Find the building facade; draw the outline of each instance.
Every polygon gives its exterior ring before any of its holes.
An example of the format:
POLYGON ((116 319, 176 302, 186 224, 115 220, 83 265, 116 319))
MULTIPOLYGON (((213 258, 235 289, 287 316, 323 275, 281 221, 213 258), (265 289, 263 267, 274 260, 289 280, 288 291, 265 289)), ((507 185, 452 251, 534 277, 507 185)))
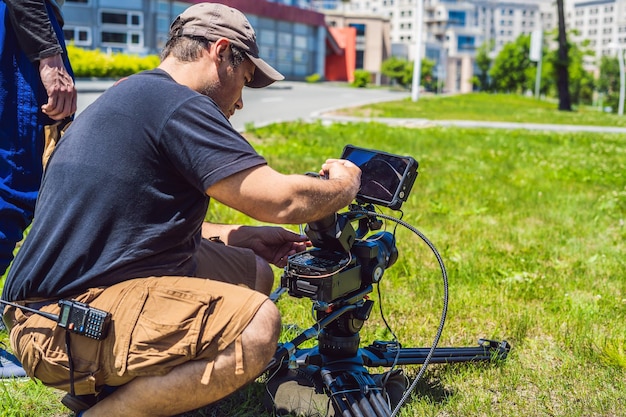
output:
MULTIPOLYGON (((99 49, 106 52, 118 52, 133 53, 141 55, 159 53, 168 38, 169 27, 174 18, 196 1, 146 0, 65 0, 63 11, 65 19, 64 31, 68 42, 72 42, 77 46, 89 49, 99 49)), ((324 70, 327 38, 330 36, 325 23, 323 14, 310 10, 283 4, 263 1, 229 0, 218 1, 243 11, 256 31, 261 56, 289 79, 302 81, 306 76, 316 73, 324 76, 324 70)))
POLYGON ((362 14, 348 13, 334 10, 336 11, 324 11, 325 19, 328 26, 332 28, 351 28, 356 31, 355 60, 355 69, 363 69, 372 74, 372 81, 377 85, 386 82, 380 72, 382 63, 391 56, 390 28, 388 19, 371 14, 362 14))
MULTIPOLYGON (((414 61, 418 49, 421 56, 435 61, 435 76, 444 83, 444 90, 451 93, 472 91, 471 80, 475 72, 475 57, 477 49, 485 42, 493 42, 493 57, 507 44, 522 34, 529 34, 536 30, 553 33, 558 26, 556 0, 423 0, 422 22, 419 21, 418 0, 216 0, 242 10, 256 29, 262 56, 290 79, 299 80, 315 73, 325 76, 326 55, 340 52, 328 27, 353 27, 357 30, 355 67, 368 70, 380 81, 380 64, 391 55, 414 61), (422 44, 417 48, 417 32, 421 29, 422 44)), ((182 1, 166 0, 65 0, 66 37, 78 46, 112 52, 121 51, 140 54, 157 53, 165 43, 171 21, 186 8, 197 0, 182 1)), ((587 58, 586 68, 596 72, 601 56, 614 54, 626 45, 626 0, 565 0, 566 23, 570 41, 578 43, 585 41, 596 56, 587 58)))
POLYGON ((579 1, 568 5, 566 16, 567 27, 576 29, 572 40, 577 43, 588 41, 588 47, 595 52, 595 57, 587 58, 586 65, 587 69, 597 72, 601 57, 614 55, 626 47, 626 0, 609 0, 605 1, 579 1))

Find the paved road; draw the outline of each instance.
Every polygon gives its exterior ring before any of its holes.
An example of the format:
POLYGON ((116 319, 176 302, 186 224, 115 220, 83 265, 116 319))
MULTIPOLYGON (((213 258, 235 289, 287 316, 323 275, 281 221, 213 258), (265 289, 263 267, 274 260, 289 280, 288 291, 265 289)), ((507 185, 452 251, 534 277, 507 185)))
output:
MULTIPOLYGON (((327 83, 314 84, 283 81, 266 88, 260 89, 245 88, 243 93, 244 107, 231 118, 231 122, 237 130, 242 131, 248 123, 258 126, 283 121, 303 120, 310 121, 321 113, 343 107, 349 107, 383 101, 397 100, 411 96, 408 92, 389 91, 388 89, 359 89, 327 83)), ((78 114, 96 99, 104 90, 112 85, 114 81, 97 81, 77 80, 78 94, 78 114)))
MULTIPOLYGON (((284 121, 321 119, 330 122, 375 121, 391 125, 412 127, 439 126, 480 127, 558 131, 576 131, 626 134, 626 128, 602 126, 557 125, 545 124, 448 120, 409 119, 395 118, 371 118, 365 119, 332 115, 328 113, 333 110, 384 101, 398 100, 411 96, 408 92, 389 91, 388 89, 359 89, 328 83, 310 84, 302 82, 292 82, 284 81, 262 89, 253 89, 245 88, 243 93, 244 107, 231 118, 232 125, 239 131, 245 130, 245 126, 250 123, 257 127, 271 123, 284 121)), ((97 98, 100 94, 113 84, 113 81, 101 81, 78 80, 78 113, 97 98)))

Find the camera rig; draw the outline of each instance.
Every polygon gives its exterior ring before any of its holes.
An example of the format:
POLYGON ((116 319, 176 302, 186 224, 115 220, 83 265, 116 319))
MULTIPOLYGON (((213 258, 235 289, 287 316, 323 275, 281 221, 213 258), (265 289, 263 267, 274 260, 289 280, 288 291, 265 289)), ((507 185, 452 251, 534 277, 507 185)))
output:
POLYGON ((480 339, 475 347, 437 347, 444 326, 448 301, 447 273, 442 259, 435 247, 421 232, 399 219, 375 211, 374 204, 381 204, 397 210, 407 197, 416 175, 417 163, 411 158, 355 148, 349 145, 344 150, 344 157, 356 152, 355 162, 369 178, 379 184, 377 178, 381 173, 366 172, 363 166, 382 155, 389 168, 394 165, 393 173, 397 173, 397 158, 405 160, 406 171, 401 169, 395 187, 384 194, 394 198, 363 195, 363 175, 361 191, 346 213, 336 213, 326 218, 307 224, 305 231, 314 248, 290 256, 281 278, 281 287, 269 297, 275 301, 285 292, 294 297, 312 299, 317 322, 288 342, 280 344, 274 356, 266 368, 269 373, 267 385, 268 403, 278 414, 292 413, 320 415, 320 409, 326 408, 326 415, 340 415, 344 417, 395 417, 414 389, 430 363, 443 363, 504 360, 510 351, 509 342, 480 339), (390 220, 409 229, 425 242, 437 258, 442 274, 444 285, 443 309, 438 329, 431 348, 405 348, 397 341, 377 341, 366 347, 360 347, 360 331, 370 315, 374 302, 367 297, 383 277, 384 271, 398 260, 395 233, 380 230, 384 221, 380 219, 390 220), (411 386, 407 389, 406 379, 396 365, 422 365, 411 386), (371 376, 367 368, 392 368, 386 373, 371 376), (313 348, 299 348, 303 343, 314 338, 319 342, 313 348), (358 223, 356 231, 352 225, 358 223))

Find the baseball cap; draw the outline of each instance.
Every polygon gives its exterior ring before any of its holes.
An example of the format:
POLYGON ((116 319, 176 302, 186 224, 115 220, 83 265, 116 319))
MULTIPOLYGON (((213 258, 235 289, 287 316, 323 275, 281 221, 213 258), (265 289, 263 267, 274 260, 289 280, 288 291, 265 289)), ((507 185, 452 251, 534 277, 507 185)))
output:
POLYGON ((259 49, 257 44, 255 31, 243 13, 238 10, 222 4, 203 2, 191 6, 178 16, 170 26, 170 36, 198 36, 213 41, 223 37, 230 40, 233 45, 241 49, 255 65, 256 69, 253 81, 245 85, 254 88, 261 88, 269 85, 276 81, 283 80, 284 76, 259 57, 259 49))

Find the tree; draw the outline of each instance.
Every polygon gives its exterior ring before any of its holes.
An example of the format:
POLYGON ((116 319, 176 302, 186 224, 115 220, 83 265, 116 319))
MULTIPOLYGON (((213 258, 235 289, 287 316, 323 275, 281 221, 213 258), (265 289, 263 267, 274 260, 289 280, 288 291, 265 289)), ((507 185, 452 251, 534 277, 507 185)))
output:
POLYGON ((521 93, 527 88, 531 63, 529 58, 530 36, 522 34, 514 42, 505 44, 494 60, 489 72, 492 82, 492 86, 494 90, 502 92, 521 93))
POLYGON ((557 0, 558 18, 558 59, 555 63, 556 79, 559 101, 558 109, 562 111, 572 111, 570 92, 569 89, 569 75, 568 68, 569 64, 568 47, 564 11, 564 0, 557 0))
MULTIPOLYGON (((578 104, 582 103, 591 104, 593 97, 593 91, 595 87, 595 82, 593 74, 584 69, 584 58, 587 56, 593 56, 593 52, 589 47, 589 41, 585 40, 578 44, 568 42, 568 65, 567 69, 568 77, 568 84, 570 99, 572 103, 578 104)), ((552 95, 558 95, 558 77, 557 70, 559 59, 559 49, 546 52, 544 59, 545 64, 543 67, 542 75, 546 80, 545 84, 542 81, 542 92, 552 95)), ((558 41, 558 32, 553 32, 554 39, 558 41)), ((570 32, 576 34, 574 30, 570 32)))
MULTIPOLYGON (((414 63, 398 57, 392 57, 382 62, 381 69, 382 74, 390 78, 403 87, 407 88, 412 85, 414 63)), ((421 63, 421 75, 420 84, 428 90, 432 90, 436 85, 437 79, 432 75, 435 64, 434 61, 424 58, 421 63)))
POLYGON ((491 39, 485 42, 478 48, 475 60, 476 61, 476 65, 480 71, 476 79, 476 86, 480 90, 485 91, 489 91, 491 88, 489 80, 489 71, 493 61, 490 54, 494 47, 494 41, 495 40, 491 39))
POLYGON ((619 63, 617 57, 602 56, 600 66, 600 73, 598 81, 598 91, 605 94, 604 106, 608 106, 612 108, 613 112, 617 112, 619 105, 619 96, 620 82, 619 63))
POLYGON ((409 74, 408 69, 409 63, 404 59, 393 56, 383 62, 381 66, 381 70, 382 74, 388 77, 395 82, 400 85, 404 87, 411 84, 411 79, 409 79, 407 84, 407 77, 412 78, 412 70, 409 74))

